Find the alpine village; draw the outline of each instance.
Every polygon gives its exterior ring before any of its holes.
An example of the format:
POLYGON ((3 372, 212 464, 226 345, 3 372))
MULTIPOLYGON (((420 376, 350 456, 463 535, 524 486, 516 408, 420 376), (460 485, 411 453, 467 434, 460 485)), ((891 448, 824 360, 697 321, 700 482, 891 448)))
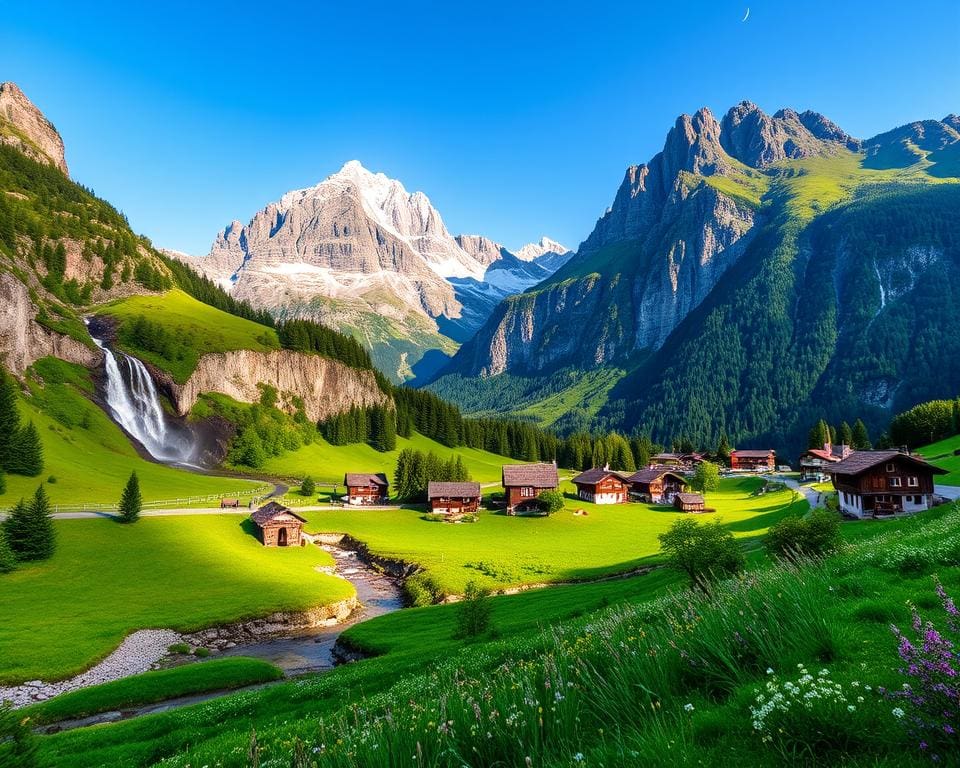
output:
POLYGON ((926 37, 891 53, 904 11, 857 2, 848 7, 673 7, 424 9, 389 6, 288 8, 103 8, 102 30, 77 8, 8 8, 0 44, 0 189, 0 768, 558 768, 640 766, 835 766, 869 768, 960 764, 960 117, 946 109, 960 105, 960 7, 921 2, 926 37), (761 46, 752 65, 679 63, 712 37, 718 45, 761 46), (450 234, 454 231, 553 232, 517 248, 480 234, 450 234), (785 29, 809 42, 806 70, 786 55, 785 29), (432 189, 447 215, 380 167, 432 189), (782 102, 831 106, 838 120, 782 102), (898 97, 907 72, 919 92, 898 97))

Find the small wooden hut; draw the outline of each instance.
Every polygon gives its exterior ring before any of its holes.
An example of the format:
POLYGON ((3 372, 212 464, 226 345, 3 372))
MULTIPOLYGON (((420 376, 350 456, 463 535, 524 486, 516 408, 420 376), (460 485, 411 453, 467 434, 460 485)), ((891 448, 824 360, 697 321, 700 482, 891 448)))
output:
POLYGON ((683 512, 700 513, 705 512, 705 502, 704 498, 701 494, 693 493, 676 493, 674 497, 674 507, 683 512))
POLYGON ((302 529, 306 520, 277 502, 271 501, 258 509, 251 514, 251 519, 257 529, 258 537, 265 547, 301 546, 303 542, 303 534, 302 529))

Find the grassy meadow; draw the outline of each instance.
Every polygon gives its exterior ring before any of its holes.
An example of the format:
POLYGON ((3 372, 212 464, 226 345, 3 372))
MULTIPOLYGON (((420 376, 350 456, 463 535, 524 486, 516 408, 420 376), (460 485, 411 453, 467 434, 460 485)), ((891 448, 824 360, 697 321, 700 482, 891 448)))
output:
POLYGON ((257 351, 270 351, 280 347, 275 330, 217 309, 193 298, 178 288, 159 295, 136 295, 116 300, 98 308, 97 314, 110 317, 118 322, 120 347, 124 351, 171 373, 177 382, 184 384, 194 370, 200 357, 208 353, 247 349, 257 351), (166 354, 137 345, 124 334, 124 325, 139 317, 145 317, 161 326, 174 341, 176 354, 166 354))
POLYGON ((265 549, 254 536, 244 516, 230 514, 145 518, 130 527, 108 520, 56 520, 57 551, 49 561, 25 565, 2 577, 0 639, 0 683, 13 683, 37 678, 48 680, 65 678, 84 670, 116 648, 127 634, 141 628, 169 628, 187 631, 264 615, 277 610, 302 610, 353 596, 354 588, 344 580, 317 572, 315 567, 332 565, 332 557, 317 547, 265 549))
POLYGON ((924 458, 939 467, 948 470, 949 474, 935 477, 935 483, 945 485, 960 486, 960 456, 954 453, 960 449, 960 435, 956 435, 939 442, 928 445, 919 451, 924 458))
POLYGON ((486 636, 467 643, 451 640, 457 605, 409 610, 350 628, 351 641, 386 655, 341 667, 316 678, 233 695, 185 709, 106 726, 41 738, 42 765, 78 768, 105 765, 145 766, 160 762, 173 768, 204 765, 240 768, 250 765, 251 728, 256 728, 259 765, 292 765, 301 750, 315 766, 387 766, 396 755, 417 755, 417 764, 438 767, 493 764, 542 766, 663 764, 696 766, 839 765, 867 768, 930 765, 930 758, 891 711, 900 703, 884 699, 879 688, 899 689, 903 680, 891 621, 910 633, 908 601, 942 626, 943 614, 932 577, 936 572, 948 592, 960 593, 960 570, 957 566, 959 508, 942 508, 910 518, 843 525, 847 548, 823 562, 791 567, 756 561, 752 571, 711 595, 683 593, 664 571, 615 582, 564 587, 493 598, 493 630, 486 636), (775 709, 755 728, 757 697, 800 681, 803 669, 838 693, 816 699, 810 708, 775 709))
MULTIPOLYGON (((562 485, 567 494, 565 510, 549 517, 508 516, 499 512, 481 512, 478 523, 453 525, 424 520, 422 509, 377 510, 341 509, 307 512, 308 530, 347 533, 367 544, 374 554, 421 565, 445 593, 461 594, 468 580, 496 589, 526 584, 558 582, 589 579, 629 570, 652 562, 659 551, 658 534, 665 532, 677 518, 685 515, 668 506, 639 504, 593 505, 571 497, 573 485, 566 481, 562 485), (588 512, 584 517, 572 514, 578 508, 588 512)), ((765 481, 757 478, 723 479, 720 491, 708 495, 708 505, 717 508, 716 514, 737 537, 758 536, 787 513, 807 510, 807 502, 787 490, 759 496, 753 494, 765 481)))

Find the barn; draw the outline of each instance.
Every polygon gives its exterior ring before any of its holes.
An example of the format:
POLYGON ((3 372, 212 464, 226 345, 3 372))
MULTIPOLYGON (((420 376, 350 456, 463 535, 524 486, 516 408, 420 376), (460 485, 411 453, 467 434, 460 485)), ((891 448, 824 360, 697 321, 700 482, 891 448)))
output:
POLYGON ((302 528, 306 520, 277 502, 272 501, 253 512, 250 517, 256 528, 258 537, 264 546, 271 547, 300 546, 304 543, 302 528))

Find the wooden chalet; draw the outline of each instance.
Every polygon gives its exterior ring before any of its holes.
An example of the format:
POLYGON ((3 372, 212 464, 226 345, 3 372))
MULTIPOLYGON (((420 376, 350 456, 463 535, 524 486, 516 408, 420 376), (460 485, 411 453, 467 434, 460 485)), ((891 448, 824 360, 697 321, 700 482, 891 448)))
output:
POLYGON ((519 511, 533 511, 539 509, 538 496, 543 490, 554 490, 558 488, 559 482, 556 464, 551 463, 508 465, 502 466, 502 484, 505 492, 508 514, 513 514, 519 511))
POLYGON ((678 469, 685 467, 686 463, 684 461, 683 454, 676 453, 662 452, 650 457, 650 468, 661 467, 670 467, 678 469))
POLYGON ((681 492, 675 494, 673 503, 675 508, 683 512, 697 513, 701 513, 705 511, 705 502, 704 498, 701 494, 681 492))
POLYGON ((459 515, 477 513, 481 502, 481 488, 479 482, 452 482, 430 481, 428 485, 427 496, 432 512, 438 514, 459 515))
POLYGON ((388 503, 388 496, 389 482, 384 473, 346 473, 344 481, 347 491, 344 501, 350 505, 376 505, 388 503))
POLYGON ((686 485, 686 481, 684 477, 676 472, 660 468, 649 468, 638 471, 627 478, 631 494, 648 503, 673 503, 676 494, 683 491, 686 485))
POLYGON ((877 451, 853 451, 841 462, 830 464, 825 470, 832 476, 833 487, 838 491, 841 513, 858 518, 926 510, 933 504, 934 475, 946 474, 946 470, 934 466, 919 457, 895 450, 877 451))
POLYGON ((851 452, 850 447, 845 445, 834 446, 826 442, 822 448, 810 448, 802 454, 799 461, 801 481, 813 480, 818 482, 824 480, 827 474, 826 467, 832 464, 838 463, 849 456, 851 452))
POLYGON ((733 450, 730 455, 731 469, 734 470, 756 472, 774 471, 776 468, 776 454, 774 450, 733 450))
POLYGON ((578 497, 583 500, 597 504, 609 504, 624 503, 628 501, 630 485, 625 476, 618 472, 607 469, 592 468, 583 472, 572 480, 577 489, 578 497))
POLYGON ((304 543, 302 529, 306 520, 277 502, 271 501, 253 512, 250 517, 257 530, 258 537, 264 546, 271 547, 300 546, 304 543))

